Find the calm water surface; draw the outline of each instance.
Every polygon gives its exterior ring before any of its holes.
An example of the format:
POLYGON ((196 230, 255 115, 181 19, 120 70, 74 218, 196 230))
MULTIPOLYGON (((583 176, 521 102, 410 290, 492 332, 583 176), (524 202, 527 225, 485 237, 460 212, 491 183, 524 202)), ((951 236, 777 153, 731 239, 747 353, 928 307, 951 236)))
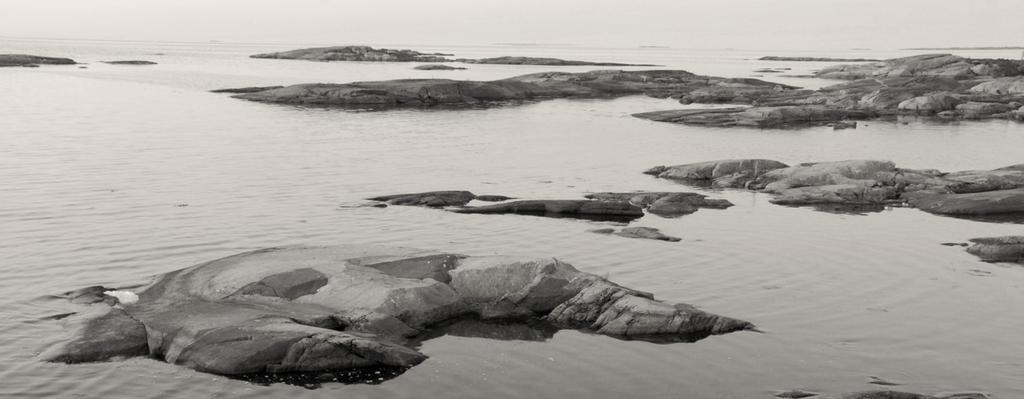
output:
MULTIPOLYGON (((770 398, 775 390, 799 388, 831 392, 872 389, 871 376, 904 384, 897 388, 928 393, 979 389, 1004 398, 1024 398, 1024 267, 982 263, 958 248, 938 244, 981 236, 1024 233, 1022 224, 981 222, 935 216, 904 208, 864 214, 843 214, 769 205, 767 196, 741 191, 704 191, 640 174, 650 166, 726 158, 761 157, 796 162, 868 158, 892 160, 905 167, 950 170, 993 168, 1024 162, 1024 125, 1004 122, 938 123, 923 121, 869 122, 854 130, 807 129, 788 131, 701 128, 651 122, 630 117, 629 113, 681 107, 675 101, 636 97, 607 100, 558 100, 481 110, 410 110, 355 112, 258 104, 206 92, 222 87, 420 77, 495 79, 554 68, 550 67, 471 65, 468 71, 414 71, 411 64, 335 63, 248 59, 246 55, 300 46, 0 40, 0 51, 71 57, 89 66, 0 70, 0 297, 0 397, 205 398, 563 397, 770 398), (753 321, 766 333, 736 333, 687 344, 659 345, 562 330, 546 340, 497 340, 447 335, 423 343, 429 361, 379 385, 327 384, 317 391, 283 384, 259 386, 146 359, 72 366, 39 362, 38 354, 65 337, 62 323, 41 318, 76 309, 46 296, 92 284, 121 285, 146 282, 150 276, 246 250, 276 245, 337 243, 400 245, 475 254, 512 253, 549 255, 669 301, 693 303, 707 310, 753 321), (528 198, 576 198, 588 192, 615 190, 696 190, 737 204, 670 220, 650 215, 634 223, 684 238, 679 244, 587 234, 605 223, 520 216, 459 215, 421 208, 350 208, 342 206, 372 195, 456 188, 528 198), (100 64, 110 59, 150 59, 161 64, 145 67, 100 64)), ((513 47, 415 47, 465 56, 542 55, 601 61, 650 62, 711 75, 748 77, 759 67, 792 67, 798 75, 823 66, 815 63, 769 63, 752 60, 766 54, 889 57, 910 53, 849 51, 836 53, 513 47)), ((813 88, 829 81, 768 76, 772 80, 813 88)))

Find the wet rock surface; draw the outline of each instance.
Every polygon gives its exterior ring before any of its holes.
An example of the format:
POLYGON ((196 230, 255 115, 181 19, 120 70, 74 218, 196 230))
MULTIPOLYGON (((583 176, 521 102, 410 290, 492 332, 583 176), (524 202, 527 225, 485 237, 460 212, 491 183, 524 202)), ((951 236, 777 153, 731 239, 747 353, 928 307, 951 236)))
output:
POLYGON ((42 65, 72 65, 77 63, 73 60, 68 58, 48 57, 23 54, 0 54, 0 67, 30 67, 42 65))
POLYGON ((131 304, 91 303, 88 313, 68 342, 45 355, 49 360, 72 363, 98 361, 122 357, 147 355, 196 370, 259 380, 271 375, 328 375, 326 380, 335 380, 347 370, 387 370, 393 376, 427 358, 415 349, 417 337, 429 336, 434 327, 467 317, 489 320, 534 320, 558 328, 580 329, 617 337, 675 342, 696 340, 707 336, 754 328, 750 323, 707 313, 685 304, 669 304, 655 300, 651 294, 623 287, 553 258, 477 257, 401 248, 343 246, 274 248, 243 253, 161 275, 138 292, 139 300, 131 304))
POLYGON ((772 160, 723 160, 665 167, 660 165, 644 172, 662 178, 671 179, 693 184, 705 184, 709 182, 716 187, 743 188, 776 194, 770 202, 787 205, 899 205, 906 204, 931 213, 951 215, 991 215, 1024 213, 1024 166, 1016 165, 985 171, 965 171, 946 173, 934 170, 919 170, 899 168, 891 161, 861 160, 809 163, 790 166, 772 160))
POLYGON ((813 394, 809 392, 799 391, 789 391, 794 393, 798 393, 798 396, 779 396, 789 393, 777 394, 776 397, 785 398, 831 399, 989 399, 989 396, 982 393, 954 393, 948 394, 928 395, 906 392, 886 390, 886 391, 879 390, 877 391, 866 391, 841 394, 813 394))
POLYGON ((248 93, 252 93, 270 90, 283 88, 285 86, 256 86, 252 87, 235 88, 225 89, 220 89, 212 90, 209 92, 218 93, 230 93, 235 94, 248 93))
POLYGON ((978 257, 982 260, 988 262, 1011 262, 1024 263, 1024 236, 1003 236, 997 237, 974 238, 969 241, 973 244, 967 248, 967 252, 978 257))

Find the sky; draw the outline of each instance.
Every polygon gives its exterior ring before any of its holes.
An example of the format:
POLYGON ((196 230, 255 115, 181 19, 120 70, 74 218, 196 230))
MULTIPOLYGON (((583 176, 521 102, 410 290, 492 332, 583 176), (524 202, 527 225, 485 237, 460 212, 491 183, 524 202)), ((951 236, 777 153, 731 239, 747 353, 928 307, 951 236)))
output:
POLYGON ((641 45, 657 45, 681 48, 794 49, 823 49, 979 46, 1024 46, 1024 0, 613 0, 182 0, 0 0, 0 37, 158 41, 272 43, 468 45, 508 43, 567 44, 586 46, 634 47, 641 45))

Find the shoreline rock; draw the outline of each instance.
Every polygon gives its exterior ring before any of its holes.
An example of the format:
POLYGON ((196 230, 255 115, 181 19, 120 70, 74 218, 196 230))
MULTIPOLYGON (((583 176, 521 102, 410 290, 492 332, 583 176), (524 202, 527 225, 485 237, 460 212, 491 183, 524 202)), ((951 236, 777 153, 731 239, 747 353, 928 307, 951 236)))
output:
POLYGON ((988 262, 1009 262, 1024 263, 1024 236, 1002 236, 1000 237, 991 237, 977 238, 969 240, 972 244, 965 250, 969 253, 978 257, 983 261, 988 262))
POLYGON ((589 232, 600 234, 609 234, 629 238, 635 238, 656 240, 672 242, 677 242, 682 240, 679 237, 669 236, 662 233, 658 229, 649 227, 627 227, 617 231, 613 228, 605 228, 589 230, 589 232))
POLYGON ((644 216, 643 209, 626 201, 584 200, 520 200, 491 205, 474 207, 454 208, 448 211, 464 214, 513 214, 559 218, 564 217, 592 220, 630 221, 644 216))
POLYGON ((258 86, 254 87, 233 88, 227 89, 220 89, 210 90, 210 92, 215 93, 228 93, 237 94, 252 93, 283 88, 285 86, 258 86))
POLYGON ((76 363, 146 355, 204 372, 240 377, 385 368, 400 372, 427 359, 414 348, 417 337, 428 336, 435 327, 466 316, 487 320, 540 320, 562 329, 578 329, 620 338, 673 342, 691 342, 715 334, 754 329, 751 323, 707 313, 687 304, 669 304, 655 300, 651 294, 626 288, 552 258, 478 257, 403 248, 342 246, 272 248, 238 254, 157 276, 151 284, 139 290, 137 303, 111 306, 101 302, 90 305, 91 314, 64 345, 45 354, 49 361, 76 363))

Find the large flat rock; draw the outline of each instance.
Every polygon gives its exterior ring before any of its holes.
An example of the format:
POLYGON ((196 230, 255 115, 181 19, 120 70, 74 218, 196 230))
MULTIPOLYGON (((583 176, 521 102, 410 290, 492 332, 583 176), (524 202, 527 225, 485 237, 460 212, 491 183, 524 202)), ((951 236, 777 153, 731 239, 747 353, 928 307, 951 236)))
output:
MULTIPOLYGON (((73 363, 146 355, 205 372, 241 376, 325 372, 369 368, 409 368, 427 359, 415 348, 418 338, 431 336, 433 328, 467 317, 492 320, 533 320, 561 328, 580 329, 618 337, 664 341, 691 341, 709 335, 753 328, 750 323, 707 313, 686 304, 670 304, 655 300, 651 294, 626 288, 552 258, 487 256, 477 257, 404 248, 342 246, 273 248, 234 255, 164 274, 138 292, 138 302, 109 305, 107 300, 88 300, 90 317, 82 317, 68 342, 48 353, 49 360, 73 363)), ((93 287, 67 296, 79 299, 103 288, 93 287)))

